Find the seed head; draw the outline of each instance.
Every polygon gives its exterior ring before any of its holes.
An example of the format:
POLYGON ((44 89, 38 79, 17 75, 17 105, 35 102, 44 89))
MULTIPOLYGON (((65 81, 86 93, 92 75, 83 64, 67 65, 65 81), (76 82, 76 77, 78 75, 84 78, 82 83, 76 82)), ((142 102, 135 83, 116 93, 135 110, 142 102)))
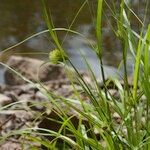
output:
POLYGON ((55 49, 49 53, 49 58, 51 63, 56 64, 60 63, 58 62, 63 62, 68 59, 68 58, 67 54, 63 51, 61 50, 55 49))

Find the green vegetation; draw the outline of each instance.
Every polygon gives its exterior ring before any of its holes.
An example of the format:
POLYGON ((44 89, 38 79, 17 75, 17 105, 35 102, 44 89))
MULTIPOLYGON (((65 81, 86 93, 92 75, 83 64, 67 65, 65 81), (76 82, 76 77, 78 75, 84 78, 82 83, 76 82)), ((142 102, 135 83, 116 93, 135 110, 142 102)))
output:
MULTIPOLYGON (((56 50, 50 52, 49 57, 53 64, 59 63, 63 65, 67 75, 71 82, 74 92, 76 98, 68 99, 64 97, 56 95, 51 91, 47 91, 44 87, 36 85, 49 99, 56 107, 58 115, 61 116, 61 127, 58 132, 41 128, 30 128, 23 131, 16 131, 12 134, 19 134, 28 135, 28 138, 32 141, 40 143, 49 149, 56 149, 60 147, 65 150, 67 149, 88 150, 150 150, 150 123, 149 119, 150 95, 150 65, 149 61, 150 39, 150 24, 147 28, 145 25, 145 20, 141 21, 130 8, 130 5, 125 0, 121 0, 119 14, 111 8, 107 2, 102 0, 97 0, 97 10, 95 22, 95 33, 97 40, 97 44, 96 46, 89 43, 96 54, 100 64, 104 88, 101 88, 85 57, 83 58, 88 68, 88 71, 93 81, 93 85, 89 85, 82 77, 63 49, 57 35, 57 31, 66 31, 66 35, 70 32, 85 37, 76 31, 70 30, 75 20, 73 21, 68 29, 62 28, 55 28, 52 20, 47 10, 45 2, 42 0, 45 20, 48 30, 44 31, 32 36, 33 37, 48 31, 56 47, 56 50), (124 70, 124 85, 122 85, 118 79, 110 79, 106 82, 104 71, 102 58, 103 56, 102 38, 103 38, 102 30, 103 4, 108 5, 108 6, 117 25, 117 29, 113 28, 116 35, 122 46, 122 55, 124 70), (67 114, 64 113, 59 105, 60 101, 76 111, 79 115, 78 127, 71 122, 72 117, 68 118, 67 114), (133 56, 134 61, 133 82, 133 86, 129 85, 127 70, 127 51, 130 50, 133 56), (90 101, 88 105, 81 97, 73 82, 72 73, 67 68, 68 62, 74 70, 77 80, 79 84, 82 88, 82 92, 84 92, 90 101), (131 15, 135 16, 140 22, 141 24, 140 35, 132 29, 130 17, 131 15), (113 82, 114 87, 117 88, 119 95, 119 99, 114 97, 107 88, 110 82, 113 82), (120 118, 120 124, 117 124, 113 117, 113 113, 117 113, 120 118), (45 138, 41 139, 40 135, 56 137, 51 141, 49 141, 45 138), (73 136, 73 138, 64 133, 67 129, 73 136), (75 105, 80 104, 82 108, 81 110, 75 105), (35 133, 37 137, 32 136, 30 133, 35 133), (88 125, 83 122, 86 118, 88 125), (63 141, 60 146, 59 140, 63 141)), ((86 0, 81 8, 91 3, 87 0, 86 0)), ((80 9, 75 17, 76 18, 82 9, 80 9)), ((25 40, 31 39, 29 38, 25 40)))

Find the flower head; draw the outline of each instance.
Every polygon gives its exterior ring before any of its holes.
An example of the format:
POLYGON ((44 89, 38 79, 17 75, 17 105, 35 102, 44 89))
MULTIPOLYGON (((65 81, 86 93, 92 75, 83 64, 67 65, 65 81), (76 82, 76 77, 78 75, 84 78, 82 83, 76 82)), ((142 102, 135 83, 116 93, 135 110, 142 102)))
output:
POLYGON ((60 63, 58 62, 63 62, 68 59, 68 58, 67 54, 63 51, 61 50, 55 49, 49 53, 49 58, 51 63, 56 64, 60 63))

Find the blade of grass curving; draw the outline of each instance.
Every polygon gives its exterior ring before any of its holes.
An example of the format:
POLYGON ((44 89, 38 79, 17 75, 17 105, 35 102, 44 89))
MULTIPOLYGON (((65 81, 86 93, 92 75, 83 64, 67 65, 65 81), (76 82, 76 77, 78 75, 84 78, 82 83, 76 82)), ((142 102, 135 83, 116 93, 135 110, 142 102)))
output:
MULTIPOLYGON (((135 67, 133 77, 134 78, 133 83, 133 100, 134 100, 133 104, 137 103, 136 102, 137 94, 138 81, 139 75, 140 64, 141 60, 141 56, 143 48, 143 44, 140 38, 139 40, 137 50, 136 58, 135 63, 135 67)), ((143 30, 141 33, 141 37, 143 32, 143 30)))
MULTIPOLYGON (((33 38, 45 33, 48 33, 50 31, 48 30, 43 30, 43 31, 36 33, 28 37, 14 45, 11 46, 5 49, 0 52, 0 56, 1 56, 6 52, 24 43, 33 38)), ((87 42, 91 47, 92 48, 94 49, 95 48, 91 42, 89 41, 91 40, 89 40, 82 34, 76 31, 70 29, 62 28, 55 28, 51 30, 56 31, 63 31, 70 32, 74 34, 78 35, 86 40, 87 42)))
POLYGON ((77 18, 82 10, 85 6, 87 4, 88 0, 85 0, 79 9, 78 10, 76 14, 75 12, 75 16, 72 21, 70 25, 69 26, 67 33, 66 33, 64 38, 61 44, 62 45, 66 39, 70 29, 71 29, 77 18))
MULTIPOLYGON (((98 48, 97 53, 100 63, 102 77, 104 85, 105 85, 105 77, 103 65, 102 56, 102 16, 103 4, 103 0, 98 0, 97 7, 97 11, 96 26, 96 32, 97 42, 98 48)), ((108 99, 107 94, 107 90, 105 89, 104 88, 105 92, 106 99, 108 99)))
POLYGON ((129 95, 129 90, 128 81, 127 64, 127 58, 128 42, 128 35, 126 34, 126 30, 124 26, 124 23, 127 27, 128 29, 129 24, 130 23, 126 21, 125 16, 127 19, 127 16, 125 10, 125 2, 126 1, 122 0, 120 6, 120 13, 118 25, 118 35, 121 43, 121 47, 123 51, 122 52, 123 63, 124 73, 124 84, 125 82, 124 87, 124 104, 125 110, 127 106, 127 102, 129 95))
POLYGON ((91 99, 91 101, 99 114, 100 115, 98 116, 103 118, 103 120, 107 120, 108 121, 109 120, 106 115, 105 112, 103 112, 102 108, 100 111, 99 107, 100 109, 101 107, 96 98, 86 83, 78 71, 75 67, 69 59, 69 61, 71 65, 78 75, 80 80, 78 80, 80 84, 81 86, 82 84, 82 89, 83 87, 84 91, 86 91, 86 92, 91 99))
MULTIPOLYGON (((88 70, 92 77, 96 87, 98 95, 98 98, 99 96, 102 101, 99 102, 101 106, 101 110, 102 108, 106 114, 107 113, 109 116, 110 112, 110 111, 107 106, 109 104, 105 104, 109 102, 104 98, 104 97, 101 91, 100 84, 99 82, 98 84, 98 82, 95 75, 90 66, 88 62, 87 61, 86 57, 82 54, 81 53, 80 51, 80 53, 88 69, 88 70)), ((106 89, 108 88, 106 87, 105 87, 106 89)))
POLYGON ((26 137, 26 138, 31 141, 38 142, 39 143, 46 148, 50 149, 54 149, 53 145, 49 142, 51 141, 41 139, 37 137, 34 137, 33 135, 33 137, 29 135, 26 137))
POLYGON ((125 1, 124 2, 125 4, 128 9, 136 18, 143 27, 144 25, 144 23, 142 21, 134 11, 130 8, 128 3, 125 1))

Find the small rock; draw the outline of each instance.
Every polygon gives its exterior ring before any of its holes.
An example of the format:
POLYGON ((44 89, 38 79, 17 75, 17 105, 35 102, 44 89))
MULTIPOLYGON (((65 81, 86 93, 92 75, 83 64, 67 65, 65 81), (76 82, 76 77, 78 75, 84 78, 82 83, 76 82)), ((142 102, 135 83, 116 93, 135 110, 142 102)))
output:
POLYGON ((118 113, 115 112, 113 115, 113 119, 114 119, 116 123, 120 124, 122 120, 121 119, 121 118, 118 113))
MULTIPOLYGON (((127 77, 128 82, 128 86, 131 87, 133 86, 133 75, 131 75, 127 77)), ((123 85, 125 85, 124 80, 120 80, 120 83, 123 85)))
POLYGON ((35 97, 37 98, 35 99, 42 100, 43 101, 48 100, 47 96, 46 96, 39 91, 37 91, 35 97))
POLYGON ((18 95, 24 94, 27 93, 34 93, 38 90, 35 85, 31 84, 23 84, 23 85, 9 86, 8 85, 7 90, 10 90, 14 92, 18 95))
POLYGON ((4 111, 0 111, 0 135, 2 136, 11 131, 16 129, 17 130, 24 128, 26 126, 27 122, 32 122, 35 117, 35 112, 32 111, 28 112, 30 111, 20 110, 2 110, 4 111))
POLYGON ((33 112, 29 112, 24 110, 2 110, 4 111, 0 111, 0 115, 6 115, 4 116, 13 115, 17 118, 20 118, 22 121, 27 120, 25 121, 30 120, 32 120, 33 116, 34 117, 32 113, 33 112))
POLYGON ((18 100, 23 101, 29 101, 34 99, 34 95, 32 94, 30 94, 26 93, 28 94, 23 94, 18 97, 18 100))
POLYGON ((117 99, 119 99, 120 96, 118 90, 114 89, 109 89, 109 91, 108 91, 110 95, 117 99))
POLYGON ((13 100, 9 97, 2 94, 0 94, 0 106, 4 106, 10 104, 12 101, 13 100))
POLYGON ((4 89, 5 91, 6 86, 4 85, 0 85, 0 93, 3 93, 4 89))
MULTIPOLYGON (((41 67, 42 64, 44 64, 44 61, 36 59, 24 57, 16 56, 11 56, 6 64, 10 67, 21 74, 25 77, 32 81, 36 82, 40 80, 42 82, 44 82, 52 80, 57 80, 66 78, 65 72, 63 68, 59 65, 54 65, 48 64, 44 65, 41 67)), ((6 84, 11 85, 18 85, 26 83, 26 81, 22 79, 22 78, 18 76, 9 69, 6 69, 4 77, 5 77, 6 84)))
POLYGON ((4 95, 5 95, 11 98, 12 100, 12 102, 14 102, 18 101, 18 96, 15 91, 7 90, 5 92, 4 90, 4 95))
POLYGON ((34 97, 33 101, 29 102, 28 101, 28 106, 33 110, 35 110, 41 112, 45 111, 46 107, 47 106, 49 106, 47 105, 51 102, 49 102, 47 97, 39 91, 37 91, 34 97))
POLYGON ((6 141, 5 143, 0 146, 0 150, 22 150, 21 145, 21 144, 9 141, 6 141))

